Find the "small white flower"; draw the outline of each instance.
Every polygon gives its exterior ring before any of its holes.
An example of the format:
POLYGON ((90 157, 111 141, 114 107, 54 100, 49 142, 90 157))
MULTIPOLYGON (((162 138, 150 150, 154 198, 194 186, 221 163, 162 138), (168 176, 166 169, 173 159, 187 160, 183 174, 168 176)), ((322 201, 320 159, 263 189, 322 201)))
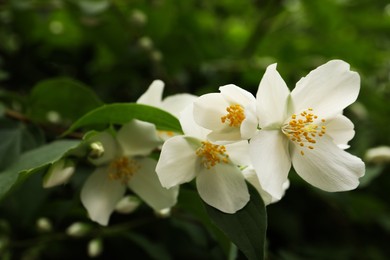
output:
POLYGON ((348 147, 347 143, 354 136, 353 123, 342 114, 343 109, 355 101, 358 95, 360 87, 360 79, 358 74, 349 70, 349 64, 339 60, 333 60, 315 69, 297 83, 295 88, 291 93, 276 69, 276 64, 270 65, 267 69, 260 83, 257 95, 257 112, 260 130, 250 141, 250 150, 252 162, 263 188, 274 197, 280 199, 284 191, 283 187, 292 164, 299 175, 310 184, 326 191, 342 191, 354 189, 358 186, 360 177, 364 176, 365 166, 361 159, 342 150, 348 147))
POLYGON ((249 200, 249 195, 243 174, 237 166, 242 155, 241 150, 248 146, 247 140, 225 146, 212 143, 206 139, 208 131, 196 125, 192 117, 192 104, 182 113, 181 120, 182 127, 185 135, 177 136, 170 138, 164 143, 156 169, 159 179, 164 187, 169 188, 188 182, 195 178, 197 189, 201 198, 208 204, 226 213, 234 213, 246 205, 249 200), (234 156, 235 152, 239 156, 234 156))
POLYGON ((157 136, 155 126, 149 123, 134 120, 123 126, 118 132, 115 139, 109 132, 102 132, 90 138, 89 142, 100 142, 104 148, 104 152, 101 157, 89 160, 95 165, 99 167, 89 176, 81 190, 81 200, 88 212, 91 219, 102 225, 107 225, 110 216, 118 202, 124 195, 127 187, 137 195, 151 207, 155 210, 171 207, 177 202, 178 188, 174 187, 168 190, 162 187, 155 171, 156 161, 147 157, 161 142, 157 136))
POLYGON ((251 93, 234 85, 227 85, 219 88, 220 93, 212 93, 201 96, 194 102, 194 119, 196 123, 205 128, 211 130, 211 132, 208 136, 209 139, 213 141, 233 141, 246 140, 252 137, 256 132, 258 123, 255 112, 256 106, 256 99, 251 93))

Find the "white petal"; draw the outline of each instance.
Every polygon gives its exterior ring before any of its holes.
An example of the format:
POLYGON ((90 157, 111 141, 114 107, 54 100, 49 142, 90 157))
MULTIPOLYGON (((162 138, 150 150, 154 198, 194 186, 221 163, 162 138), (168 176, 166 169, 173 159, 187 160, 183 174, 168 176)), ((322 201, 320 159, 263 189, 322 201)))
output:
POLYGON ((330 117, 336 114, 355 101, 358 95, 360 88, 360 78, 357 72, 350 71, 349 63, 339 60, 332 60, 310 72, 307 76, 299 80, 291 94, 296 113, 309 108, 313 108, 313 112, 324 118, 330 117))
POLYGON ((247 105, 245 104, 252 103, 250 102, 255 103, 256 101, 255 97, 249 92, 235 85, 231 84, 220 87, 219 89, 223 97, 229 104, 229 105, 234 104, 247 105))
POLYGON ((125 156, 148 155, 156 148, 162 143, 160 139, 157 135, 156 129, 155 125, 150 123, 137 120, 132 120, 132 121, 122 126, 122 128, 118 131, 117 135, 117 139, 122 149, 125 156))
POLYGON ((346 117, 341 114, 338 114, 337 116, 331 119, 326 121, 324 125, 326 126, 326 134, 332 138, 335 144, 348 147, 347 144, 353 137, 355 133, 353 123, 346 117))
POLYGON ((198 157, 197 157, 195 152, 196 148, 189 138, 187 138, 184 136, 175 136, 168 140, 163 144, 159 160, 156 167, 156 171, 162 186, 166 188, 170 188, 178 185, 184 183, 191 181, 195 177, 198 166, 197 161, 198 157))
POLYGON ((60 159, 52 164, 48 170, 48 171, 45 176, 43 182, 43 186, 44 188, 48 188, 67 183, 71 176, 74 174, 75 170, 75 164, 73 161, 64 159, 60 159))
POLYGON ((256 114, 256 103, 254 103, 244 107, 245 118, 241 124, 240 129, 241 139, 249 139, 253 137, 257 131, 258 124, 258 120, 256 114))
POLYGON ((265 73, 259 85, 258 91, 256 96, 257 102, 257 112, 260 128, 268 128, 276 126, 280 126, 284 121, 287 116, 288 100, 290 92, 286 84, 276 69, 276 64, 272 64, 267 68, 265 73))
POLYGON ((111 214, 114 210, 117 203, 125 194, 126 187, 119 181, 109 179, 107 169, 106 167, 99 167, 88 177, 82 188, 81 193, 81 201, 84 206, 87 209, 90 219, 102 225, 107 225, 111 214))
POLYGON ((250 184, 254 186, 260 195, 263 200, 264 204, 267 205, 271 203, 273 198, 272 197, 268 192, 264 191, 260 184, 258 177, 254 169, 250 168, 248 168, 243 171, 243 173, 245 178, 250 184))
POLYGON ((213 142, 229 143, 234 142, 238 140, 241 140, 241 135, 237 128, 233 127, 227 127, 217 131, 213 131, 209 134, 207 135, 207 139, 213 142))
POLYGON ((280 130, 275 130, 269 131, 261 130, 250 142, 250 157, 254 168, 258 176, 260 182, 264 190, 269 193, 273 197, 280 200, 284 193, 283 184, 286 182, 289 171, 291 167, 291 161, 288 150, 288 140, 280 130))
POLYGON ((164 87, 164 82, 160 80, 154 80, 147 90, 135 103, 148 105, 161 108, 161 104, 164 87))
POLYGON ((206 139, 207 136, 210 132, 211 131, 200 126, 194 121, 193 108, 193 104, 189 104, 180 114, 180 122, 182 129, 185 134, 185 135, 195 137, 202 140, 206 139))
POLYGON ((106 132, 101 132, 97 134, 88 139, 88 142, 91 143, 96 142, 100 142, 103 147, 104 151, 103 155, 100 157, 95 159, 91 158, 89 158, 89 160, 92 164, 97 165, 101 165, 109 163, 111 161, 118 156, 120 149, 115 139, 110 133, 106 132))
POLYGON ((133 175, 128 183, 128 187, 135 193, 152 208, 157 211, 174 206, 177 201, 178 191, 178 187, 173 187, 169 189, 163 188, 158 178, 157 174, 155 170, 157 162, 155 160, 148 158, 144 158, 135 160, 141 165, 138 171, 133 175))
POLYGON ((306 181, 312 185, 319 188, 330 192, 351 190, 356 188, 359 183, 358 179, 364 175, 365 167, 361 159, 346 152, 335 145, 330 137, 325 135, 321 138, 316 138, 317 142, 312 150, 304 148, 304 154, 303 156, 299 153, 303 149, 295 144, 292 150, 292 158, 293 166, 298 174, 306 181))
POLYGON ((241 141, 225 145, 226 149, 226 153, 229 155, 229 159, 236 165, 245 166, 251 165, 251 161, 249 157, 249 145, 248 141, 244 140, 242 141, 241 141))
POLYGON ((200 197, 208 204, 226 213, 235 213, 246 205, 249 200, 249 194, 244 177, 237 167, 229 164, 220 163, 210 169, 202 168, 199 173, 196 180, 197 187, 200 197))
MULTIPOLYGON (((245 179, 254 186, 259 193, 263 200, 266 206, 267 205, 279 201, 279 199, 273 197, 267 192, 263 189, 260 183, 257 175, 254 169, 250 167, 244 169, 243 172, 245 179)), ((283 185, 284 192, 289 186, 289 180, 287 180, 283 185)))
POLYGON ((220 93, 211 93, 200 96, 194 103, 193 115, 195 122, 201 126, 207 129, 214 130, 219 130, 225 127, 225 123, 222 123, 221 118, 227 114, 226 108, 230 106, 230 105, 224 98, 220 93))
POLYGON ((189 94, 178 94, 170 96, 164 99, 162 102, 161 108, 166 111, 177 117, 179 117, 180 113, 184 110, 184 108, 194 102, 197 97, 197 96, 189 94))

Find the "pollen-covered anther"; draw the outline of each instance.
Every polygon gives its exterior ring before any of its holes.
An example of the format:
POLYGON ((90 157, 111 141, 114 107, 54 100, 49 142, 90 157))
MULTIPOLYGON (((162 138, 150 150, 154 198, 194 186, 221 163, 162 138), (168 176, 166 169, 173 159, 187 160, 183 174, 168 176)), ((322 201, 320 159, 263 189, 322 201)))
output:
POLYGON ((203 165, 205 168, 209 169, 219 163, 228 163, 228 154, 226 154, 226 147, 222 145, 219 145, 213 144, 207 141, 203 141, 201 146, 196 151, 196 155, 200 157, 203 165))
MULTIPOLYGON (((315 149, 314 144, 316 144, 316 139, 322 137, 326 132, 326 126, 322 125, 326 120, 322 119, 318 120, 318 116, 314 114, 312 107, 307 109, 298 114, 293 114, 290 119, 287 123, 282 126, 282 132, 292 141, 297 143, 301 147, 305 147, 309 149, 315 149)), ((301 155, 305 155, 303 151, 301 151, 301 155)))
POLYGON ((117 159, 110 163, 109 168, 109 178, 112 180, 118 180, 125 184, 129 181, 132 176, 139 170, 140 166, 137 162, 133 160, 126 157, 121 157, 117 159))
POLYGON ((226 122, 229 123, 229 126, 234 127, 239 127, 244 120, 245 119, 245 115, 244 110, 242 106, 238 104, 234 104, 236 105, 231 105, 226 108, 226 111, 229 113, 221 118, 221 122, 224 123, 226 122))

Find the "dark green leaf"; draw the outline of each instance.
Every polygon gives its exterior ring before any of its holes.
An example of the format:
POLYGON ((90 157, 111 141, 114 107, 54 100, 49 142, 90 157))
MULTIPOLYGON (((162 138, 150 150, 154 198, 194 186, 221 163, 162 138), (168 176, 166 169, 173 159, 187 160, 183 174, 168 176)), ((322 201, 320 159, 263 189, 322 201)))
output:
POLYGON ((151 106, 132 103, 117 103, 115 104, 104 105, 86 114, 73 124, 64 134, 65 135, 81 127, 88 127, 100 125, 117 124, 123 124, 127 123, 133 119, 137 119, 155 124, 157 129, 181 133, 182 131, 178 119, 169 113, 157 108, 151 106))
POLYGON ((0 200, 15 186, 20 183, 31 174, 43 168, 59 159, 70 150, 76 147, 81 141, 69 140, 61 140, 63 141, 58 141, 45 145, 33 150, 23 153, 16 162, 12 164, 9 168, 0 173, 0 200))
POLYGON ((4 169, 8 165, 13 162, 17 159, 21 152, 21 148, 23 129, 22 124, 18 122, 9 121, 4 119, 5 120, 1 120, 2 127, 0 130, 0 137, 2 141, 0 144, 0 169, 4 169))
POLYGON ((30 107, 29 116, 34 120, 40 122, 50 121, 56 123, 58 121, 65 124, 73 122, 86 113, 91 110, 102 105, 103 104, 92 90, 85 86, 81 83, 67 78, 59 78, 57 79, 51 79, 42 81, 35 86, 31 93, 30 100, 30 107))
POLYGON ((245 255, 249 260, 259 260, 264 259, 264 252, 267 222, 267 216, 265 206, 263 201, 255 188, 248 184, 250 195, 250 200, 245 207, 234 214, 230 214, 224 213, 204 203, 208 214, 218 228, 220 228, 245 255))
POLYGON ((133 233, 130 233, 124 234, 124 236, 143 249, 149 255, 151 259, 156 260, 168 260, 172 259, 166 250, 162 245, 155 243, 149 240, 145 237, 141 235, 131 232, 133 233))
POLYGON ((204 226, 210 233, 219 244, 224 251, 226 255, 229 255, 230 248, 231 244, 225 235, 217 228, 215 226, 211 221, 203 205, 203 203, 199 196, 197 192, 183 188, 181 188, 179 195, 179 207, 183 209, 187 212, 189 212, 197 218, 204 226))

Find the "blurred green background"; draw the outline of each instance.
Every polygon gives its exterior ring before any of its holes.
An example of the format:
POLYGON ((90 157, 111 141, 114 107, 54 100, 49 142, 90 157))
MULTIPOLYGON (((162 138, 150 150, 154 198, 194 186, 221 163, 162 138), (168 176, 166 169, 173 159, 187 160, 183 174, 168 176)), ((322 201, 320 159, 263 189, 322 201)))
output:
MULTIPOLYGON (((290 87, 313 69, 331 59, 344 59, 361 77, 361 92, 357 102, 344 112, 355 124, 356 134, 348 151, 363 158, 369 148, 390 144, 390 4, 388 0, 242 0, 223 0, 219 1, 201 0, 176 1, 172 0, 8 0, 0 2, 0 85, 3 101, 16 111, 21 111, 28 106, 26 99, 34 85, 43 80, 56 77, 69 77, 88 85, 106 103, 135 101, 154 79, 162 79, 166 84, 165 95, 186 92, 198 95, 218 91, 218 86, 233 83, 255 94, 263 73, 269 64, 277 62, 279 71, 290 87)), ((77 179, 70 185, 47 191, 41 190, 40 178, 32 178, 0 204, 0 253, 13 259, 68 259, 72 257, 87 258, 86 245, 94 237, 102 237, 104 246, 101 259, 225 259, 222 250, 198 219, 183 213, 176 218, 152 220, 147 226, 141 224, 130 232, 120 232, 130 227, 122 224, 130 216, 114 214, 112 220, 117 229, 105 231, 94 225, 94 234, 85 237, 71 238, 63 235, 67 226, 76 221, 88 221, 75 193, 81 181, 77 179), (53 223, 53 230, 48 233, 36 229, 36 219, 47 216, 53 223)), ((292 173, 291 186, 282 201, 268 207, 268 259, 390 259, 390 163, 374 163, 367 160, 367 171, 360 187, 355 191, 340 193, 326 193, 308 185, 292 173)), ((142 208, 130 218, 137 219, 152 213, 142 208)))

